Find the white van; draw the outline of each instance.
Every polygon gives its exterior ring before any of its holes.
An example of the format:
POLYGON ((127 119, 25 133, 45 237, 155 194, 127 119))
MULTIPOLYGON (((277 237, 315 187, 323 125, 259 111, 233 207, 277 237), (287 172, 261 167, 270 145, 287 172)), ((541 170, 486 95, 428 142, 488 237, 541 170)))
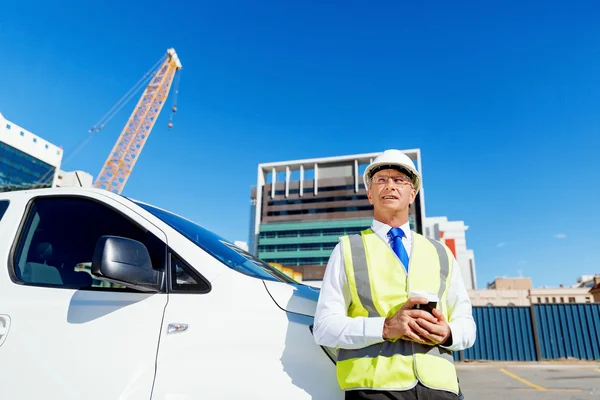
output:
POLYGON ((311 330, 319 290, 298 283, 224 239, 190 221, 158 208, 101 190, 64 188, 0 193, 0 258, 4 264, 0 273, 0 399, 148 400, 223 399, 343 399, 335 375, 335 353, 315 344, 311 330))

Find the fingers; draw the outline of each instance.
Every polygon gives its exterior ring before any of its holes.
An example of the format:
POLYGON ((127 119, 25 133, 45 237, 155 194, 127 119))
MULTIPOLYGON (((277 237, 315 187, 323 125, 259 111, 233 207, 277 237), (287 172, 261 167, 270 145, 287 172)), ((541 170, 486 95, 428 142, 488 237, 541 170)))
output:
POLYGON ((440 343, 443 338, 443 335, 436 332, 429 331, 423 327, 416 321, 411 321, 409 324, 410 328, 417 334, 426 341, 426 344, 435 344, 440 343))
POLYGON ((428 334, 424 336, 433 340, 436 344, 441 343, 446 341, 450 334, 450 328, 448 324, 444 322, 433 324, 427 321, 423 320, 416 320, 415 322, 420 328, 425 330, 428 334))
POLYGON ((439 321, 444 321, 445 323, 445 320, 444 316, 441 311, 437 309, 433 309, 432 311, 434 318, 435 316, 438 320, 439 321))
MULTIPOLYGON (((408 330, 407 330, 403 338, 405 340, 410 340, 418 343, 429 344, 430 344, 430 342, 427 338, 420 335, 415 331, 411 329, 410 329, 408 330)), ((410 328, 410 323, 409 326, 410 328)))
POLYGON ((438 321, 436 317, 428 312, 423 310, 411 310, 406 312, 408 316, 409 316, 414 319, 422 319, 427 321, 433 324, 437 323, 438 321))
POLYGON ((416 321, 416 325, 423 329, 430 334, 443 335, 445 331, 443 326, 421 319, 417 319, 416 321))
POLYGON ((415 305, 420 304, 428 304, 428 300, 426 298, 420 297, 412 297, 414 298, 409 298, 406 303, 405 302, 401 309, 410 309, 414 308, 415 305))
POLYGON ((431 333, 429 332, 421 326, 415 321, 409 321, 409 326, 413 332, 417 334, 419 336, 427 341, 431 340, 431 333))

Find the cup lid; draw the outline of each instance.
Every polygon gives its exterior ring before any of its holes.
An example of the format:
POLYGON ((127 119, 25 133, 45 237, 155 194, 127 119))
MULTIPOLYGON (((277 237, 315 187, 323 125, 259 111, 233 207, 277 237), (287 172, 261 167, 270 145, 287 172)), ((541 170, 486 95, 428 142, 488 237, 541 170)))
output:
POLYGON ((423 291, 415 290, 410 292, 409 297, 410 298, 418 297, 422 297, 426 298, 429 302, 438 302, 439 300, 438 295, 434 293, 423 291))

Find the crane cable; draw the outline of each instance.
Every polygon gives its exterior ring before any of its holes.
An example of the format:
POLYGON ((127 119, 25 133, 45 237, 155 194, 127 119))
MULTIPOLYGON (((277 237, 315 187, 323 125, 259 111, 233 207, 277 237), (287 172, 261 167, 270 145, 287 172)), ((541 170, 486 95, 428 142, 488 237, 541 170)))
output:
MULTIPOLYGON (((75 149, 69 153, 68 157, 64 158, 61 164, 64 165, 83 149, 95 135, 95 133, 99 132, 131 99, 135 94, 153 78, 157 71, 159 66, 165 61, 167 55, 163 55, 127 92, 112 107, 88 132, 89 134, 86 138, 79 142, 75 149)), ((35 185, 46 184, 51 180, 50 178, 53 168, 50 168, 36 183, 35 185)))
POLYGON ((146 86, 147 82, 155 75, 158 68, 165 60, 167 56, 163 55, 151 69, 143 75, 123 97, 116 102, 113 106, 88 132, 91 133, 99 131, 121 110, 124 105, 128 103, 133 96, 139 91, 141 87, 146 86))
POLYGON ((179 89, 179 84, 181 71, 180 70, 175 72, 175 82, 173 86, 172 105, 169 121, 168 127, 172 129, 173 123, 173 117, 177 111, 177 100, 179 89))

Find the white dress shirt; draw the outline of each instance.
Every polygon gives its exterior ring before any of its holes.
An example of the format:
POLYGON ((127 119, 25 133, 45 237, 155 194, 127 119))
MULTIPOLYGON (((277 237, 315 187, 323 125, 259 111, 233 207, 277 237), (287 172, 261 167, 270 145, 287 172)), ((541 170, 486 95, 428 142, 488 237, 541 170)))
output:
MULTIPOLYGON (((315 341, 320 345, 335 348, 353 349, 365 347, 385 341, 382 337, 385 317, 347 317, 347 311, 351 301, 351 295, 348 286, 341 243, 338 243, 332 253, 325 271, 315 316, 314 329, 315 341)), ((476 335, 476 328, 472 313, 472 306, 462 279, 458 262, 454 259, 450 284, 447 294, 448 323, 452 334, 452 344, 444 348, 454 351, 466 349, 473 345, 476 335)), ((374 219, 371 229, 391 247, 387 234, 391 227, 374 219)), ((413 235, 408 222, 401 227, 405 234, 402 240, 409 257, 411 256, 413 235)))

